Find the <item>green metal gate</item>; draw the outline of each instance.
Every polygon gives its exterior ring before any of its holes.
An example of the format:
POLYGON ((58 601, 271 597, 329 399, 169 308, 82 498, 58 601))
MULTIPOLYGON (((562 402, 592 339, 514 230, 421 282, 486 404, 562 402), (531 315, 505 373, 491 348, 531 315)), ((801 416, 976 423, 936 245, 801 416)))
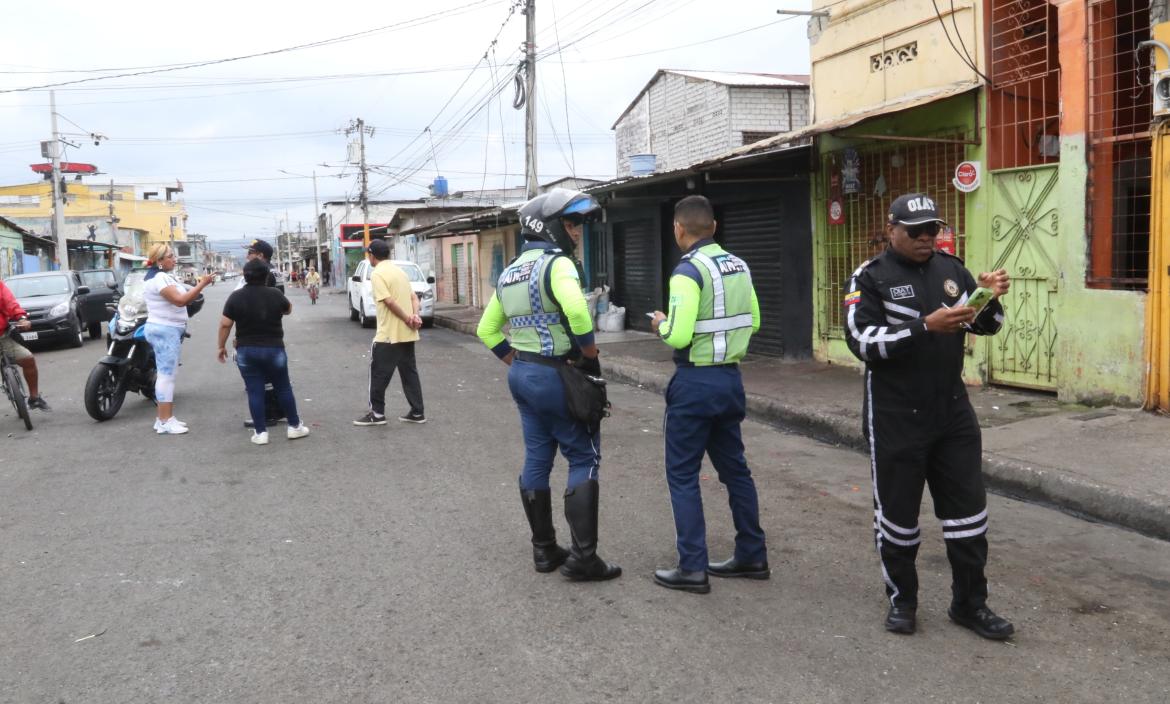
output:
POLYGON ((1060 372, 1056 354, 1058 331, 1055 312, 1060 276, 1056 255, 1059 246, 1060 220, 1057 199, 1058 171, 1053 165, 999 171, 991 173, 992 201, 991 232, 993 269, 1005 268, 1012 279, 1011 290, 1002 300, 1006 318, 1000 333, 993 338, 990 365, 990 380, 995 383, 1046 390, 1055 390, 1060 372))

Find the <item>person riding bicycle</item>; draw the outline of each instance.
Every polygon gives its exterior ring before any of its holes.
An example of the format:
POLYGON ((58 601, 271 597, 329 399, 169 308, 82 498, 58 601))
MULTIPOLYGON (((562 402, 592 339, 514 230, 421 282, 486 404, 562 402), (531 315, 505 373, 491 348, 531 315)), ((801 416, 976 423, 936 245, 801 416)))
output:
POLYGON ((18 330, 27 330, 32 327, 26 313, 8 287, 0 281, 0 349, 21 368, 29 391, 28 408, 46 411, 51 410, 39 392, 39 376, 35 358, 31 352, 8 334, 10 326, 18 330))
POLYGON ((310 296, 312 303, 315 304, 318 296, 321 282, 321 276, 316 270, 314 266, 310 265, 305 275, 304 282, 310 296))

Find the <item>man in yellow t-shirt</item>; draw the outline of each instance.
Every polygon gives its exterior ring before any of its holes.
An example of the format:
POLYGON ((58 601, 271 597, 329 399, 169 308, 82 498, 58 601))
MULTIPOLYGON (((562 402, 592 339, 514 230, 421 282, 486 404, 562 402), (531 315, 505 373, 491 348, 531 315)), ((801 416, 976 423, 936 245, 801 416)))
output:
POLYGON ((385 425, 385 391, 397 368, 400 375, 404 394, 410 406, 409 413, 399 417, 400 421, 419 424, 426 422, 420 382, 416 364, 415 343, 419 338, 418 329, 422 326, 418 301, 404 272, 388 260, 390 246, 383 240, 373 240, 367 248, 370 262, 374 267, 370 277, 376 309, 377 330, 372 344, 369 389, 369 412, 352 422, 359 426, 385 425))

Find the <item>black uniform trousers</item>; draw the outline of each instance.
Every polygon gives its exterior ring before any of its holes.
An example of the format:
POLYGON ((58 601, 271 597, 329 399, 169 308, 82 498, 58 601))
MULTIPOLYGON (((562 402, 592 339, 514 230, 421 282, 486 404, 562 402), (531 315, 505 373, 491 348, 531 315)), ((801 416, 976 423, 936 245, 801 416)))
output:
POLYGON ((967 611, 986 605, 987 584, 984 572, 988 551, 986 536, 988 513, 982 473, 981 436, 976 416, 966 396, 950 400, 946 408, 930 413, 910 408, 875 408, 868 392, 865 414, 865 431, 870 443, 875 512, 874 531, 887 595, 892 605, 917 607, 918 582, 915 561, 921 539, 918 522, 924 484, 929 486, 936 516, 941 520, 947 555, 952 571, 952 604, 967 611))

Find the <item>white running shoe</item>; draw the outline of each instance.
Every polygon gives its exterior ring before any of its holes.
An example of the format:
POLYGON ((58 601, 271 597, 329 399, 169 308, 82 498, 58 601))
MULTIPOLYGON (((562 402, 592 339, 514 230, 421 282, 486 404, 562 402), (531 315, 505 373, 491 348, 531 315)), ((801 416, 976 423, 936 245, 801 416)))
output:
POLYGON ((254 433, 250 439, 253 444, 260 445, 265 445, 269 443, 269 435, 267 431, 259 433, 254 433))
POLYGON ((172 417, 163 422, 156 419, 155 428, 157 434, 184 434, 188 432, 188 428, 177 421, 172 417))
POLYGON ((287 429, 287 439, 295 439, 304 437, 310 434, 310 429, 302 423, 301 425, 294 427, 290 425, 287 429))
MULTIPOLYGON (((174 423, 184 428, 188 427, 186 423, 172 416, 170 420, 174 423)), ((164 424, 160 420, 156 418, 154 425, 155 432, 161 432, 160 427, 164 424)))

